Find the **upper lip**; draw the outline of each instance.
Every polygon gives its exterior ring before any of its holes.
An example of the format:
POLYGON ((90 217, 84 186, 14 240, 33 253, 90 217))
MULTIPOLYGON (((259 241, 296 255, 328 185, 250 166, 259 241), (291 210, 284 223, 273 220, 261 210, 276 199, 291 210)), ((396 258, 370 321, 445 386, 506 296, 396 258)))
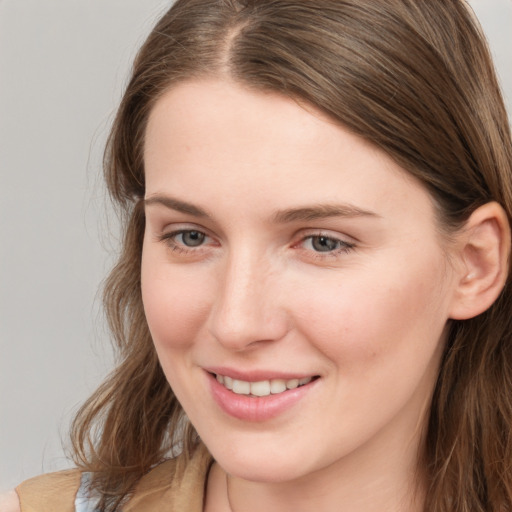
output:
POLYGON ((298 379, 318 376, 317 374, 306 372, 299 372, 295 373, 271 370, 257 369, 240 371, 242 370, 225 367, 204 367, 204 370, 212 374, 226 376, 238 380, 249 382, 256 382, 268 380, 280 379, 285 380, 298 379))

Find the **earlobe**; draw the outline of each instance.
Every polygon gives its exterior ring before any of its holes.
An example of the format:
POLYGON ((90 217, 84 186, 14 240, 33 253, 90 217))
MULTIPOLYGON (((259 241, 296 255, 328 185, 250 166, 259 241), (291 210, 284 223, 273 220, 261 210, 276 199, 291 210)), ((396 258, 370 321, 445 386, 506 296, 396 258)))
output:
POLYGON ((452 319, 463 320, 475 317, 489 308, 497 299, 505 284, 508 275, 511 240, 510 225, 506 214, 502 207, 496 202, 490 202, 480 207, 471 215, 461 233, 461 243, 458 254, 461 262, 458 280, 450 313, 452 319))

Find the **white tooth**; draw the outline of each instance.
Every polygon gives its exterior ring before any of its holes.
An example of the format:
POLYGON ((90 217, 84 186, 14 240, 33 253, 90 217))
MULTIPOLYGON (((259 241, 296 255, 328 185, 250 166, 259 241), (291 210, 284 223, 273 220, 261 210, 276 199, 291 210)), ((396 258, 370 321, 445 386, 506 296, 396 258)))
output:
POLYGON ((294 389, 298 387, 299 385, 299 379, 291 379, 287 381, 286 380, 286 385, 287 389, 294 389))
POLYGON ((312 377, 305 377, 301 379, 299 379, 299 385, 304 385, 309 383, 312 379, 312 377))
POLYGON ((250 394, 250 388, 251 386, 249 382, 233 379, 232 384, 232 391, 237 394, 248 395, 250 394))
POLYGON ((231 390, 233 387, 233 380, 231 377, 225 376, 224 377, 224 385, 226 388, 231 390))
POLYGON ((266 381, 252 382, 250 385, 251 393, 252 395, 261 397, 270 395, 271 391, 270 387, 270 383, 267 379, 266 381))
POLYGON ((222 375, 217 374, 216 377, 216 379, 219 383, 224 384, 224 379, 222 375))
POLYGON ((286 391, 287 387, 286 385, 286 381, 282 379, 274 379, 270 381, 270 392, 273 394, 277 394, 286 391))

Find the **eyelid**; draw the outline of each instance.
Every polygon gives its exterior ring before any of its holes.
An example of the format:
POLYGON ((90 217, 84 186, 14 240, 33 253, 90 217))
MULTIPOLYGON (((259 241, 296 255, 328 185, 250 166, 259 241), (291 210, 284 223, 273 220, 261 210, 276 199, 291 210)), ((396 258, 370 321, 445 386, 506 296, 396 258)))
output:
POLYGON ((155 225, 155 231, 160 235, 158 236, 163 236, 180 233, 184 232, 195 231, 202 233, 211 238, 215 238, 215 235, 207 228, 202 225, 197 224, 193 222, 189 222, 185 221, 179 222, 170 222, 162 223, 161 226, 155 225))
POLYGON ((205 238, 213 238, 204 231, 199 229, 191 228, 181 228, 179 229, 175 229, 170 231, 162 232, 158 237, 158 238, 165 239, 169 239, 176 236, 188 233, 195 232, 199 233, 205 236, 205 238))
POLYGON ((301 241, 307 238, 316 237, 324 237, 340 241, 349 244, 358 244, 360 241, 355 237, 350 235, 329 229, 321 228, 307 228, 299 230, 295 235, 294 238, 300 242, 301 241))

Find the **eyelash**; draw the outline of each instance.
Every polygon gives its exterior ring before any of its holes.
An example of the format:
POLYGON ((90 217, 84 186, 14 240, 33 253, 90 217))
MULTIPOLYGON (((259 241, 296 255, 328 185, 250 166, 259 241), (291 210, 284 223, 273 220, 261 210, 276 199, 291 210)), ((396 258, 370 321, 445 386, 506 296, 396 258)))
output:
MULTIPOLYGON (((344 253, 348 253, 356 248, 356 244, 339 239, 320 232, 302 237, 298 243, 294 244, 294 248, 303 245, 307 242, 313 243, 314 240, 324 239, 325 242, 333 242, 338 245, 336 248, 326 251, 320 251, 304 249, 305 251, 314 253, 316 258, 325 258, 334 257, 344 253)), ((176 242, 176 237, 187 234, 194 233, 198 234, 206 239, 211 238, 205 233, 199 230, 191 229, 184 229, 162 234, 158 237, 159 241, 164 242, 173 251, 186 254, 195 253, 203 248, 203 243, 195 247, 176 242)))

